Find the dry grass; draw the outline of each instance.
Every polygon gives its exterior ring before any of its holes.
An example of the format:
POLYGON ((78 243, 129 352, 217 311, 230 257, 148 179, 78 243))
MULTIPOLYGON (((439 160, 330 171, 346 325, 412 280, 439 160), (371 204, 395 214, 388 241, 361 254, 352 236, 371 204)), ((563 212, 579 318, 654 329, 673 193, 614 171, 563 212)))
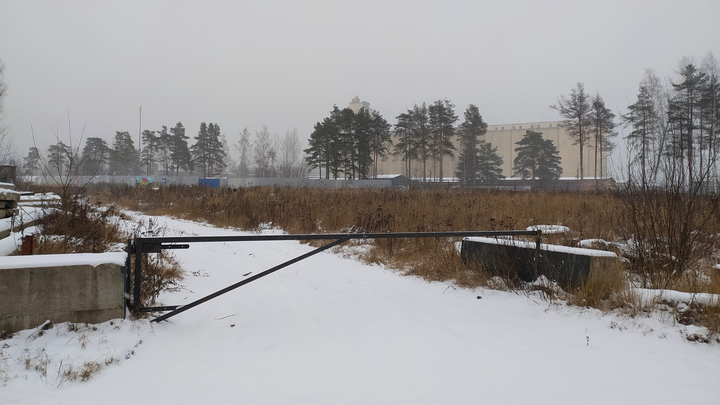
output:
MULTIPOLYGON (((184 272, 181 266, 171 253, 162 249, 160 253, 144 254, 143 259, 142 268, 143 268, 141 285, 140 290, 140 305, 144 307, 152 307, 160 304, 157 299, 162 291, 176 291, 183 288, 180 283, 184 278, 184 272)), ((135 224, 135 228, 131 231, 133 236, 164 236, 167 231, 167 227, 161 225, 156 221, 152 219, 148 219, 135 224)), ((130 267, 131 271, 130 278, 134 281, 135 267, 135 255, 130 255, 130 267)), ((149 313, 140 313, 134 315, 141 318, 149 313)))
POLYGON ((123 242, 122 233, 115 217, 118 213, 111 207, 104 210, 99 210, 82 200, 77 200, 68 204, 68 211, 55 210, 46 216, 42 222, 42 234, 35 244, 35 254, 91 253, 99 253, 106 252, 112 245, 123 242))
MULTIPOLYGON (((489 190, 414 190, 368 189, 325 190, 312 188, 264 187, 211 189, 192 186, 169 186, 156 189, 142 187, 112 186, 103 198, 149 214, 166 215, 197 221, 204 221, 219 226, 254 231, 269 223, 293 234, 354 231, 373 232, 410 232, 484 230, 513 230, 539 224, 562 224, 574 230, 573 234, 556 236, 548 241, 572 244, 578 239, 593 238, 613 239, 614 235, 608 218, 619 202, 613 194, 568 193, 532 193, 489 190)), ((469 269, 461 262, 453 246, 453 241, 418 239, 414 240, 376 240, 362 259, 368 262, 381 263, 430 280, 453 280, 462 286, 477 286, 488 278, 480 272, 469 269)))
POLYGON ((622 308, 634 303, 636 301, 631 295, 625 270, 619 261, 596 261, 597 267, 591 269, 587 282, 577 288, 570 302, 576 305, 592 307, 607 310, 617 308, 622 308))
MULTIPOLYGON (((150 214, 165 215, 251 231, 258 231, 269 224, 293 234, 360 231, 365 232, 408 232, 523 229, 532 225, 565 225, 573 231, 569 234, 545 235, 544 242, 575 246, 580 239, 618 240, 618 221, 625 207, 620 193, 513 192, 492 190, 414 190, 364 189, 326 190, 310 188, 276 187, 253 187, 236 189, 214 189, 192 186, 170 186, 154 189, 145 187, 111 186, 102 193, 102 200, 115 201, 129 208, 150 214)), ((482 269, 471 269, 462 262, 454 247, 454 240, 434 239, 386 239, 373 241, 360 258, 366 262, 383 264, 430 281, 452 281, 462 287, 474 287, 488 283, 488 277, 482 269)), ((593 272, 588 282, 571 293, 569 301, 574 304, 604 309, 620 309, 633 316, 644 310, 640 298, 629 289, 626 269, 619 265, 593 272)), ((683 291, 720 293, 720 272, 708 266, 703 270, 677 279, 668 287, 683 291)), ((720 313, 720 307, 708 306, 703 321, 711 333, 720 333, 720 318, 711 314, 720 313)), ((720 218, 707 224, 706 229, 720 233, 720 218)), ((711 265, 715 259, 709 251, 707 261, 711 265)), ((551 290, 549 296, 557 296, 551 290)))
POLYGON ((403 231, 496 230, 523 229, 528 226, 539 224, 563 224, 575 231, 574 237, 614 239, 614 233, 609 218, 619 207, 619 200, 611 194, 569 193, 526 193, 485 190, 413 190, 367 189, 327 190, 309 188, 273 187, 241 188, 233 191, 228 189, 210 189, 191 186, 168 186, 155 190, 144 187, 112 186, 107 198, 129 208, 153 214, 170 215, 186 219, 206 221, 219 226, 235 227, 247 230, 257 229, 261 224, 271 223, 291 233, 335 232, 352 228, 370 232, 403 231))
MULTIPOLYGON (((184 277, 183 269, 177 261, 171 255, 165 252, 154 254, 146 254, 143 258, 143 266, 140 298, 142 307, 152 307, 160 304, 157 300, 161 292, 166 291, 176 291, 182 289, 182 285, 180 283, 184 277)), ((132 271, 131 278, 134 277, 134 255, 131 255, 131 267, 132 271)))

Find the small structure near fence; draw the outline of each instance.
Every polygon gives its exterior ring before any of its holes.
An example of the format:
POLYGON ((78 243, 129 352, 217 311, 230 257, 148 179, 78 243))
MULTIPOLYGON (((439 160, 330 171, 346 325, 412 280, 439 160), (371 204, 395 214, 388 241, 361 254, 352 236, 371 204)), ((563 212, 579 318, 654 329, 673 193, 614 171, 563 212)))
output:
POLYGON ((8 183, 0 183, 0 219, 7 218, 11 217, 17 213, 17 209, 18 203, 20 199, 20 195, 15 189, 15 185, 8 183))
POLYGON ((222 184, 223 185, 227 185, 227 179, 213 178, 200 178, 198 181, 198 185, 213 188, 220 188, 222 184))
POLYGON ((16 177, 17 170, 17 166, 7 165, 0 165, 0 183, 9 183, 14 184, 16 181, 17 175, 16 177))
POLYGON ((542 274, 549 279, 557 282, 561 288, 573 288, 583 285, 594 275, 599 276, 610 273, 616 270, 620 263, 615 253, 606 251, 545 244, 539 244, 534 242, 501 238, 472 237, 462 240, 461 257, 464 262, 481 267, 491 275, 531 282, 542 274))
POLYGON ((9 333, 38 326, 49 320, 53 322, 69 322, 98 323, 117 318, 123 318, 125 313, 124 298, 124 270, 127 259, 127 252, 114 252, 112 253, 18 256, 3 257, 0 263, 0 330, 9 333))

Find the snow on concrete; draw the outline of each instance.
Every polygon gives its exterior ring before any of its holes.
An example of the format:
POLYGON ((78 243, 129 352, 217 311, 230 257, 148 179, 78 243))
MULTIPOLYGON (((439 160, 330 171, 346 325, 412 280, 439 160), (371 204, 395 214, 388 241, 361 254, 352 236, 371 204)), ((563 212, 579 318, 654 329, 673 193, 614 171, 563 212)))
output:
POLYGON ((20 197, 20 204, 30 205, 34 203, 42 202, 49 203, 56 203, 61 201, 61 197, 54 193, 34 193, 30 194, 22 194, 20 197))
POLYGON ((5 189, 0 188, 0 200, 10 200, 15 201, 19 200, 19 196, 17 192, 13 190, 5 189))
POLYGON ((694 303, 698 303, 706 305, 718 305, 720 302, 720 295, 716 294, 702 293, 692 293, 663 289, 655 289, 635 288, 634 291, 638 294, 642 304, 649 306, 662 301, 687 304, 694 303))
POLYGON ((117 264, 122 266, 126 264, 127 253, 123 252, 108 252, 106 253, 87 253, 65 254, 34 255, 30 256, 12 256, 4 257, 0 263, 0 269, 12 269, 34 267, 32 268, 63 266, 88 265, 95 267, 102 264, 117 264))
MULTIPOLYGON (((537 296, 483 289, 470 290, 403 276, 379 266, 368 266, 326 251, 203 304, 159 324, 128 320, 96 325, 97 330, 70 332, 67 325, 56 325, 38 337, 38 331, 25 331, 0 343, 0 401, 4 404, 116 404, 139 403, 175 404, 220 403, 275 404, 461 404, 498 403, 508 404, 715 403, 720 396, 720 346, 688 342, 683 336, 696 330, 655 317, 629 318, 547 302, 537 296), (62 380, 62 372, 70 367, 78 368, 88 361, 106 362, 111 362, 87 382, 62 380), (46 376, 23 364, 28 355, 33 359, 49 358, 46 376)), ((293 241, 193 243, 190 249, 173 251, 187 271, 184 289, 162 295, 164 304, 185 304, 313 249, 293 241)), ((154 218, 166 224, 167 234, 219 235, 237 232, 174 219, 154 218)))
POLYGON ((571 232, 568 227, 560 225, 534 225, 526 228, 526 230, 531 231, 542 231, 543 234, 562 234, 571 232))
POLYGON ((608 242, 603 239, 586 239, 578 241, 578 246, 583 247, 591 247, 597 245, 601 245, 606 247, 610 245, 608 242))
MULTIPOLYGON (((607 251, 592 249, 568 247, 567 246, 546 244, 541 243, 541 248, 542 250, 579 255, 602 257, 618 257, 615 253, 607 251)), ((466 240, 489 244, 496 244, 534 249, 536 245, 534 241, 499 238, 477 237, 469 237, 464 239, 466 240)))

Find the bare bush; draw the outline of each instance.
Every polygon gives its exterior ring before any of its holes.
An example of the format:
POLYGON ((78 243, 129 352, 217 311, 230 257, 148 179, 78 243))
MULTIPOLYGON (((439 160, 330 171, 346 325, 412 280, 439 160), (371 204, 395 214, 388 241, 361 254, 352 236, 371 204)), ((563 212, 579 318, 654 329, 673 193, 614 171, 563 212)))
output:
POLYGON ((91 205, 86 199, 73 199, 67 203, 65 210, 57 209, 53 210, 42 219, 42 233, 35 246, 37 254, 81 253, 100 253, 108 251, 114 245, 123 242, 123 236, 117 218, 118 213, 112 206, 102 210, 91 205))
MULTIPOLYGON (((158 298, 161 292, 166 291, 174 291, 182 288, 180 282, 184 277, 184 273, 182 268, 171 253, 164 251, 158 253, 144 254, 142 266, 143 268, 140 289, 140 305, 144 307, 150 307, 158 304, 158 298)), ((151 219, 139 222, 133 231, 134 236, 162 236, 166 233, 167 229, 151 219)), ((135 262, 135 255, 130 256, 131 279, 134 280, 135 262)))

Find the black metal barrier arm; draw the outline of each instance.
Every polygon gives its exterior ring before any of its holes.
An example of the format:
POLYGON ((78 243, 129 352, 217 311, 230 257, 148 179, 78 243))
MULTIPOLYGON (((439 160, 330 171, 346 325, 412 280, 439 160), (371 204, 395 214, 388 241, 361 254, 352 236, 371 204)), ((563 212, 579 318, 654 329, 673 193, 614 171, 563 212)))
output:
POLYGON ((537 250, 542 231, 459 231, 457 232, 421 232, 387 233, 313 234, 280 235, 276 234, 266 235, 205 236, 151 237, 136 239, 132 250, 135 255, 135 272, 133 286, 133 309, 137 312, 149 309, 161 311, 170 309, 170 312, 154 319, 153 322, 160 322, 205 302, 302 260, 352 239, 424 238, 429 237, 465 237, 484 236, 488 237, 507 236, 537 236, 537 250), (334 240, 335 241, 269 269, 254 276, 234 284, 186 305, 149 308, 141 308, 140 300, 142 275, 142 255, 146 253, 157 253, 164 249, 188 249, 189 245, 176 243, 203 242, 274 241, 305 240, 334 240))
POLYGON ((258 279, 263 277, 283 268, 335 246, 345 242, 351 238, 348 236, 339 239, 314 250, 305 254, 292 259, 249 278, 241 281, 216 292, 199 299, 189 304, 181 306, 168 313, 154 319, 152 322, 160 322, 203 303, 258 279))

